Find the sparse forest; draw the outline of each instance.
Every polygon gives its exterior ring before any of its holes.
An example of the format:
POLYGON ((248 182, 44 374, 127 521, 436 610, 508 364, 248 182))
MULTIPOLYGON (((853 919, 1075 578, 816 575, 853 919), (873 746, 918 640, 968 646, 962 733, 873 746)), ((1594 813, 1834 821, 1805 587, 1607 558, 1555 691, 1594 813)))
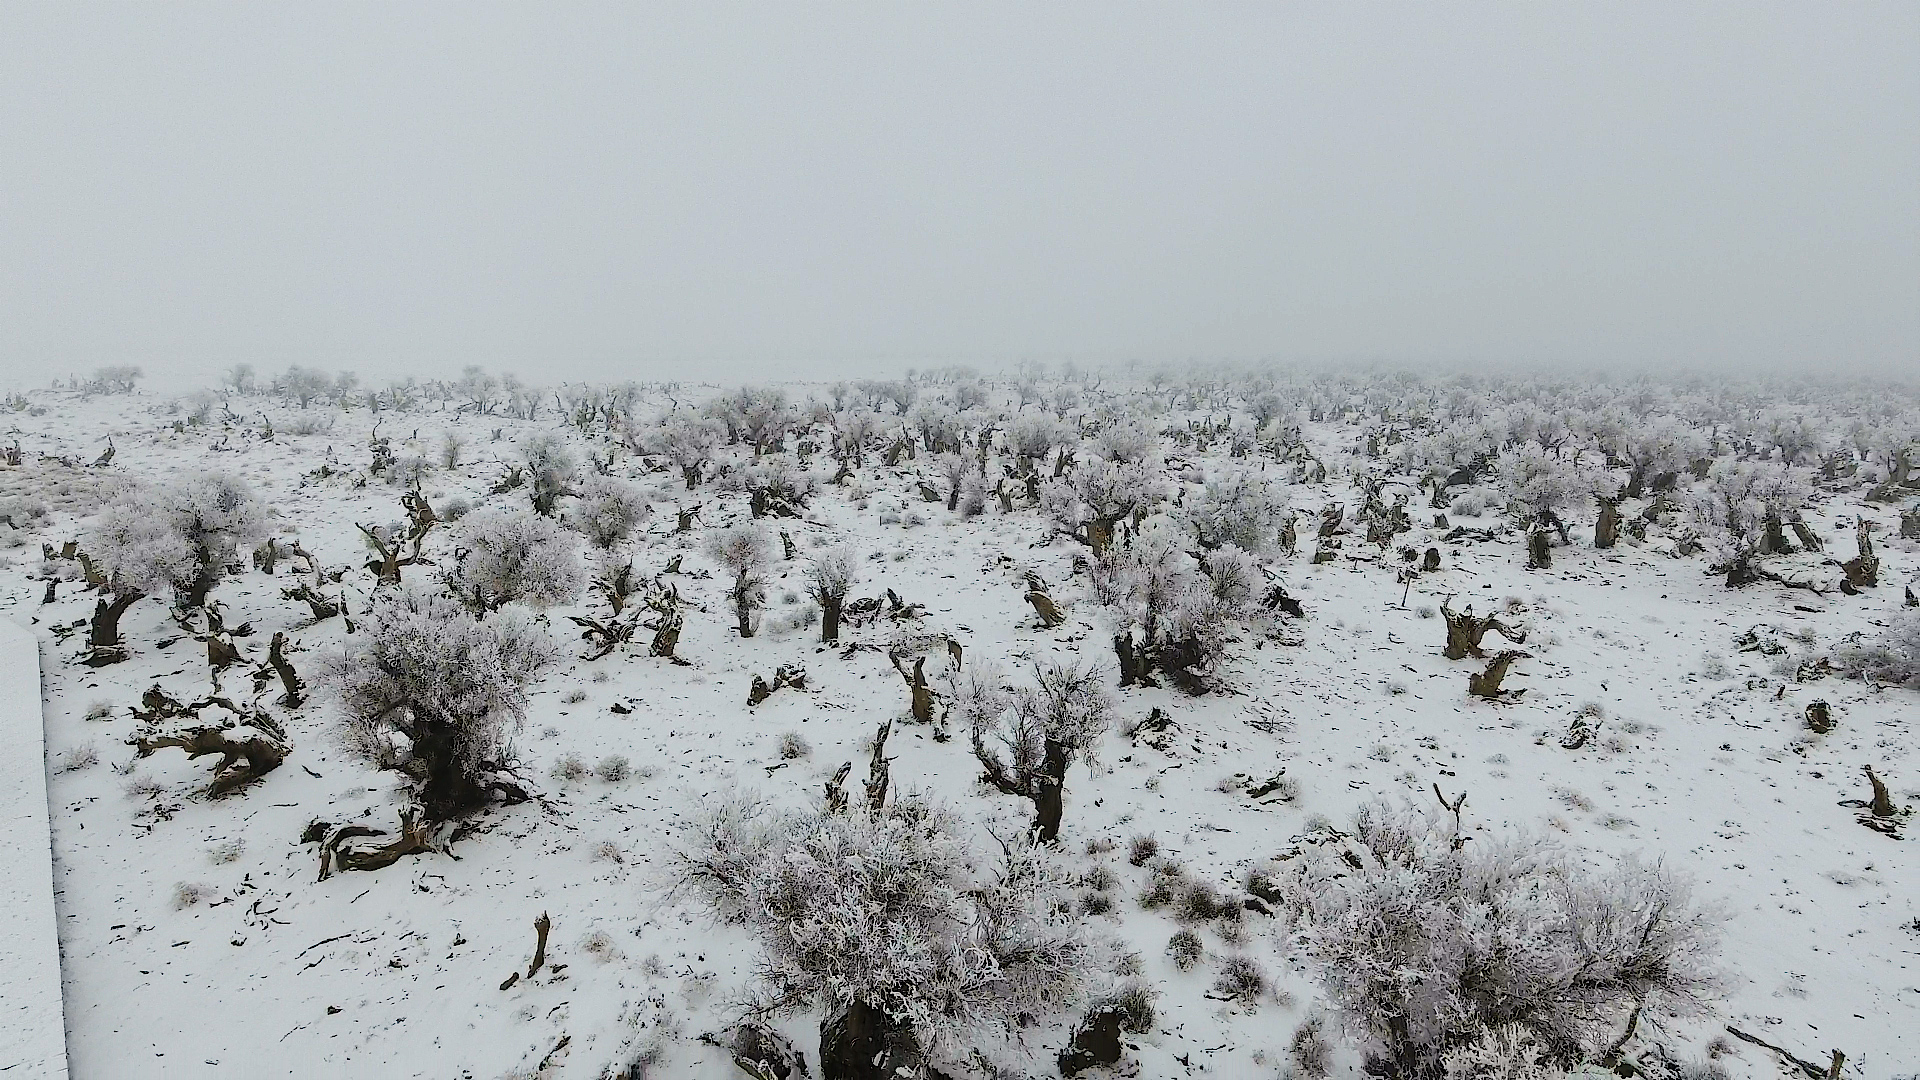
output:
POLYGON ((827 384, 535 384, 475 367, 453 380, 234 367, 218 387, 169 397, 123 365, 9 395, 0 478, 0 607, 40 636, 70 1049, 76 1075, 134 1075, 108 1062, 198 1060, 223 1077, 258 1062, 312 1062, 309 1075, 888 1080, 1077 1076, 1500 1079, 1910 1076, 1920 1057, 1920 833, 1920 389, 1899 383, 1620 378, 1194 365, 1025 365, 999 373, 954 367, 827 384))

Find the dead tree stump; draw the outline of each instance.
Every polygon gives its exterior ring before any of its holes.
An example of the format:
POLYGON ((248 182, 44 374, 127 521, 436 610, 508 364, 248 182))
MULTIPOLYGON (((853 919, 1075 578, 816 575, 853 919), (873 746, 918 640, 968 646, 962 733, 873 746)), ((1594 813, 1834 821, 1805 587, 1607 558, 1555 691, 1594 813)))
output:
POLYGON ((537 938, 536 949, 526 974, 526 979, 532 979, 546 962, 546 949, 551 923, 548 913, 544 912, 534 922, 537 938))
POLYGON ((1528 554, 1527 569, 1550 569, 1552 564, 1551 547, 1552 531, 1545 525, 1536 523, 1527 530, 1526 543, 1528 554))
POLYGON ((1856 533, 1858 549, 1857 558, 1842 563, 1846 584, 1856 588, 1877 587, 1879 563, 1870 534, 1877 527, 1875 522, 1864 519, 1859 522, 1856 533))
POLYGON ((1494 657, 1484 672, 1469 673, 1469 692, 1476 696, 1493 701, 1510 701, 1518 698, 1525 690, 1504 691, 1500 688, 1512 660, 1529 657, 1527 652, 1516 650, 1505 650, 1494 657))
POLYGON ((1447 639, 1443 654, 1448 659, 1457 660, 1469 657, 1486 658, 1480 644, 1485 634, 1491 629, 1515 644, 1525 644, 1525 631, 1505 625, 1494 615, 1475 617, 1470 604, 1463 612, 1455 612, 1448 605, 1449 597, 1441 603, 1440 609, 1446 622, 1447 639))

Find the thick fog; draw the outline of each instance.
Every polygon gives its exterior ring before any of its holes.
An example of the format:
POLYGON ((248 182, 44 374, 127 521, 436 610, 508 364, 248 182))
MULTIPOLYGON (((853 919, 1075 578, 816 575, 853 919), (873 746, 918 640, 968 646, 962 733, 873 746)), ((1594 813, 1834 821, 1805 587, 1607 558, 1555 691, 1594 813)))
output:
POLYGON ((473 363, 530 377, 738 378, 892 370, 913 364, 1189 358, 1893 368, 1920 357, 1920 13, 1913 5, 1169 5, 146 5, 14 3, 0 9, 0 369, 20 377, 138 362, 155 382, 207 376, 233 362, 437 375, 473 363))

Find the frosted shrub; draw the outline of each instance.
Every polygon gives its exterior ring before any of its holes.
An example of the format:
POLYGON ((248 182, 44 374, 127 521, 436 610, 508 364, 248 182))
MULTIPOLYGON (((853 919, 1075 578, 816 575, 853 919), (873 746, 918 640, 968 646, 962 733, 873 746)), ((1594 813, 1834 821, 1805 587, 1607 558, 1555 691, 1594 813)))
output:
POLYGON ((1445 1080, 1567 1080, 1567 1070, 1551 1063, 1552 1055, 1545 1050, 1536 1036, 1524 1026, 1514 1024, 1487 1031, 1472 1041, 1446 1050, 1442 1065, 1445 1080))
POLYGON ((1198 963, 1204 953, 1204 945, 1201 938, 1191 929, 1182 929, 1174 933, 1169 939, 1168 953, 1177 968, 1183 971, 1188 970, 1198 963))
POLYGON ((926 401, 915 407, 908 419, 913 429, 918 432, 927 450, 935 454, 959 445, 962 427, 958 414, 948 405, 935 401, 926 401))
POLYGON ((1477 517, 1484 513, 1487 505, 1484 494, 1476 490, 1470 490, 1455 497, 1449 507, 1449 512, 1456 517, 1477 517))
POLYGON ((1235 545, 1229 544, 1207 553, 1201 566, 1208 579, 1210 592, 1232 614, 1240 614, 1252 608, 1256 600, 1256 592, 1265 581, 1257 560, 1248 552, 1235 545))
POLYGON ((1231 603, 1247 594, 1226 580, 1224 593, 1217 595, 1185 548, 1184 535, 1163 515, 1148 520, 1130 542, 1099 560, 1093 568, 1093 592, 1113 622, 1115 650, 1120 662, 1122 687, 1138 683, 1153 685, 1152 674, 1162 672, 1190 693, 1206 692, 1223 658, 1230 620, 1237 614, 1231 603))
POLYGON ((1094 437, 1091 449, 1093 457, 1099 461, 1126 464, 1146 463, 1154 460, 1158 453, 1158 439, 1137 422, 1129 419, 1109 426, 1094 437))
POLYGON ((559 498, 573 494, 577 473, 577 460, 565 437, 553 431, 541 431, 528 436, 517 445, 525 465, 529 494, 536 513, 545 516, 553 514, 559 498))
POLYGON ((977 517, 986 512, 989 496, 992 492, 987 483, 987 479, 984 473, 978 470, 971 470, 963 477, 960 488, 959 509, 963 516, 967 518, 977 517))
POLYGON ((781 735, 778 745, 778 753, 782 760, 793 760, 808 757, 811 752, 810 744, 797 732, 789 731, 781 735))
POLYGON ((1833 658, 1836 668, 1851 677, 1888 685, 1901 685, 1920 690, 1920 612, 1907 612, 1895 616, 1892 625, 1870 641, 1849 640, 1835 648, 1833 658))
POLYGON ((1632 428, 1625 434, 1623 455, 1631 467, 1624 495, 1630 498, 1640 497, 1649 481, 1665 473, 1677 473, 1691 461, 1707 453, 1706 437, 1682 421, 1670 416, 1655 416, 1632 428))
POLYGON ((46 503, 41 500, 15 496, 0 498, 0 524, 8 525, 11 530, 21 532, 37 531, 48 524, 50 509, 46 503))
POLYGON ((1234 955, 1225 961, 1213 985, 1213 992, 1220 997, 1245 1002, 1254 1002, 1266 993, 1268 978, 1263 967, 1252 957, 1244 955, 1234 955))
POLYGON ((613 477, 592 476, 582 484, 574 511, 577 528, 595 548, 608 548, 629 537, 650 511, 648 502, 638 487, 627 481, 613 477))
POLYGON ((1217 548, 1229 543, 1252 553, 1267 554, 1275 547, 1284 519, 1291 511, 1289 493, 1254 470, 1241 468, 1227 471, 1208 480, 1201 490, 1187 500, 1186 508, 1203 548, 1217 548))
POLYGON ((1596 875, 1545 839, 1521 835, 1460 837, 1453 818, 1379 803, 1361 810, 1350 850, 1330 840, 1274 877, 1277 895, 1330 1001, 1341 1012, 1379 1072, 1398 1077, 1432 1076, 1448 1052, 1507 1025, 1522 1024, 1560 1065, 1575 1065, 1603 1049, 1638 1009, 1650 1019, 1695 1011, 1714 990, 1718 921, 1691 902, 1687 884, 1660 865, 1622 858, 1610 874, 1596 875))
POLYGON ((962 485, 971 469, 971 463, 966 456, 957 452, 949 452, 939 456, 935 463, 948 491, 947 510, 952 511, 958 509, 962 485))
POLYGON ((554 643, 526 609, 510 605, 484 621, 450 596, 413 584, 378 595, 367 627, 321 659, 322 676, 338 694, 347 717, 345 739, 349 746, 379 764, 400 767, 419 781, 419 796, 431 819, 444 820, 484 805, 491 792, 485 774, 498 764, 506 736, 524 721, 527 705, 526 684, 558 657, 554 643))
POLYGON ((468 514, 457 533, 458 547, 463 552, 451 583, 469 604, 486 611, 516 602, 539 608, 570 603, 580 595, 586 581, 575 537, 553 521, 522 510, 487 508, 468 514))
POLYGON ((844 1062, 860 1032, 888 1036, 883 1073, 899 1067, 910 1073, 940 1056, 1002 1041, 1030 1016, 1043 1016, 1071 1007, 1094 961, 1093 947, 1071 912, 1071 883, 1045 848, 1015 842, 993 864, 982 860, 966 839, 965 827, 941 805, 913 795, 881 810, 781 814, 754 797, 725 797, 699 821, 679 862, 684 881, 705 891, 724 918, 750 926, 763 944, 759 969, 769 1000, 789 1009, 825 1008, 821 1057, 832 1063, 844 1062))

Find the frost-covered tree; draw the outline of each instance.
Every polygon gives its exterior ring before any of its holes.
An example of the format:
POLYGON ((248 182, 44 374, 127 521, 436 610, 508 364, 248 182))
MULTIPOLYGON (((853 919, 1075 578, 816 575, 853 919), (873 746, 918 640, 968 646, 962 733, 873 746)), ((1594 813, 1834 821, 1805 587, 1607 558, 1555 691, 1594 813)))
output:
POLYGON ((948 489, 947 509, 952 512, 958 508, 962 485, 972 467, 967 457, 957 452, 949 452, 941 455, 937 460, 936 465, 948 489))
POLYGON ((518 447, 526 468, 526 479, 532 504, 536 512, 545 517, 553 514, 561 497, 574 494, 578 466, 576 457, 564 436, 554 431, 541 431, 525 437, 518 447))
POLYGON ((833 547, 817 553, 806 567, 807 594, 820 606, 822 625, 822 642, 831 644, 837 641, 841 616, 846 597, 857 576, 858 559, 852 549, 845 547, 833 547))
POLYGON ((454 384, 453 389, 465 402, 464 408, 470 408, 477 414, 487 414, 491 409, 494 396, 500 385, 498 378, 485 372, 479 365, 468 365, 463 370, 461 378, 454 384))
POLYGON ((717 532, 708 541, 708 554, 732 577, 727 593, 734 607, 738 631, 743 639, 754 636, 754 613, 765 601, 765 575, 773 557, 767 534, 754 523, 738 523, 717 532))
POLYGON ((1647 485, 1666 477, 1665 486, 1671 486, 1672 478, 1707 451, 1707 437, 1692 426, 1673 416, 1659 414, 1629 428, 1624 435, 1621 456, 1628 462, 1629 476, 1623 495, 1627 498, 1639 498, 1645 493, 1647 485))
POLYGON ((119 630, 120 619, 132 605, 157 590, 173 587, 175 582, 192 576, 193 559, 189 545, 157 509, 143 500, 131 499, 108 506, 87 536, 86 549, 104 580, 103 597, 96 602, 90 626, 88 663, 96 666, 123 661, 128 655, 119 630))
POLYGON ((1088 461, 1077 467, 1067 481, 1050 483, 1041 488, 1042 503, 1063 530, 1089 544, 1096 556, 1105 553, 1111 544, 1116 526, 1130 516, 1151 507, 1166 497, 1166 485, 1158 459, 1139 462, 1088 461))
POLYGON ((490 507, 474 511, 462 520, 456 535, 457 566, 448 583, 464 601, 483 612, 520 602, 536 608, 568 604, 579 596, 585 584, 585 572, 574 535, 551 520, 523 510, 490 507))
POLYGON ((1459 834, 1457 817, 1377 803, 1361 810, 1349 844, 1331 835, 1274 875, 1275 889, 1328 998, 1361 1041, 1370 1073, 1407 1080, 1438 1080, 1446 1053, 1509 1025, 1524 1026, 1551 1060, 1565 1068, 1604 1056, 1639 1020, 1694 1012, 1715 992, 1718 918, 1691 901, 1686 881, 1658 864, 1623 857, 1608 874, 1593 874, 1546 839, 1523 835, 1459 834))
POLYGON ((323 397, 331 387, 333 381, 324 372, 295 364, 290 366, 279 379, 277 387, 280 393, 293 401, 302 409, 308 408, 312 402, 323 397))
POLYGON ((625 480, 604 476, 593 476, 582 482, 574 512, 577 528, 596 548, 609 548, 628 537, 650 511, 649 503, 637 486, 625 480))
POLYGON ((942 402, 932 400, 923 402, 914 408, 909 418, 912 425, 919 435, 928 452, 935 453, 957 448, 960 442, 961 424, 958 414, 949 406, 942 402))
POLYGON ((87 537, 84 546, 114 599, 95 614, 94 645, 110 649, 119 645, 118 618, 134 601, 162 588, 170 589, 177 607, 188 610, 205 606, 208 595, 238 556, 238 546, 259 539, 265 532, 265 508, 244 478, 226 472, 205 472, 162 485, 137 489, 108 507, 87 537))
POLYGON ((1044 412, 1023 412, 1012 420, 1007 431, 1008 448, 1016 456, 1021 474, 1031 474, 1034 470, 1036 461, 1044 460, 1054 445, 1060 443, 1065 437, 1062 426, 1056 418, 1044 412))
POLYGON ((971 726, 972 747, 988 782, 1002 792, 1031 800, 1035 807, 1034 836, 1040 843, 1056 841, 1062 821, 1064 785, 1068 768, 1076 757, 1094 758, 1098 741, 1111 725, 1115 702, 1098 667, 1050 664, 1036 667, 1033 682, 1008 691, 994 684, 996 672, 990 669, 957 687, 968 696, 954 708, 971 726))
POLYGON ((1781 462, 1790 466, 1799 464, 1817 455, 1826 441, 1825 434, 1801 413, 1784 409, 1773 409, 1761 421, 1762 434, 1768 445, 1778 452, 1781 462))
POLYGON ((685 413, 679 413, 666 420, 654 438, 652 445, 653 451, 663 455, 679 470, 688 490, 693 490, 700 482, 704 470, 713 460, 722 438, 722 427, 713 420, 698 418, 685 413))
POLYGON ((770 516, 798 517, 817 488, 815 477, 785 454, 771 454, 739 471, 739 482, 749 493, 751 515, 755 518, 770 516))
POLYGON ((252 393, 255 387, 256 374, 254 366, 248 363, 238 363, 227 369, 222 378, 222 385, 229 387, 235 392, 242 395, 252 393))
POLYGON ((136 382, 145 376, 143 370, 136 365, 112 365, 98 368, 95 373, 95 381, 105 390, 112 393, 131 393, 136 382))
POLYGON ((1761 556, 1786 550, 1782 522, 1805 503, 1811 490, 1807 471, 1768 461, 1721 459, 1710 467, 1705 483, 1693 493, 1693 517, 1708 529, 1716 570, 1726 572, 1728 587, 1738 587, 1758 580, 1753 561, 1761 556))
POLYGON ((1289 492, 1255 470, 1237 467, 1209 477, 1202 488, 1187 499, 1186 509, 1202 548, 1216 548, 1231 544, 1252 553, 1270 553, 1279 542, 1280 529, 1291 512, 1289 492))
POLYGON ((1223 656, 1229 621, 1237 613, 1227 605, 1228 596, 1217 595, 1184 545, 1184 533, 1163 515, 1149 519, 1130 541, 1111 550, 1094 564, 1094 594, 1113 622, 1113 645, 1120 664, 1121 685, 1156 685, 1152 674, 1161 671, 1190 693, 1206 692, 1223 656))
POLYGON ((338 694, 347 717, 346 742, 377 764, 401 770, 417 780, 419 799, 430 821, 448 821, 485 805, 497 792, 513 799, 525 797, 515 786, 498 779, 506 737, 525 720, 527 684, 559 655, 550 637, 527 610, 511 605, 489 618, 480 618, 452 597, 424 586, 410 585, 378 595, 368 627, 322 658, 322 675, 338 694))
POLYGON ((744 387, 736 392, 740 432, 753 446, 756 458, 770 450, 778 450, 793 419, 793 411, 784 389, 776 387, 744 387))
POLYGON ((1018 842, 1006 845, 1001 859, 984 861, 969 841, 965 824, 942 805, 913 795, 877 811, 779 813, 759 798, 738 795, 720 801, 699 819, 679 862, 684 881, 706 893, 725 918, 751 927, 763 946, 758 970, 771 1011, 820 1007, 823 1013, 820 1054, 824 1076, 863 1080, 926 1075, 928 1067, 966 1058, 979 1047, 1020 1053, 1010 1039, 1021 1026, 1072 1007, 1090 977, 1098 953, 1071 906, 1071 881, 1045 847, 1018 842))
POLYGON ((850 409, 838 415, 835 421, 838 434, 837 450, 842 459, 850 462, 856 467, 863 464, 866 446, 879 430, 879 417, 873 412, 863 409, 850 409))
POLYGON ((1594 487, 1588 472, 1536 442, 1526 442, 1501 452, 1495 466, 1499 486, 1506 499, 1507 511, 1514 524, 1524 526, 1550 526, 1559 531, 1563 542, 1567 541, 1566 524, 1560 515, 1570 507, 1584 505, 1594 487))

